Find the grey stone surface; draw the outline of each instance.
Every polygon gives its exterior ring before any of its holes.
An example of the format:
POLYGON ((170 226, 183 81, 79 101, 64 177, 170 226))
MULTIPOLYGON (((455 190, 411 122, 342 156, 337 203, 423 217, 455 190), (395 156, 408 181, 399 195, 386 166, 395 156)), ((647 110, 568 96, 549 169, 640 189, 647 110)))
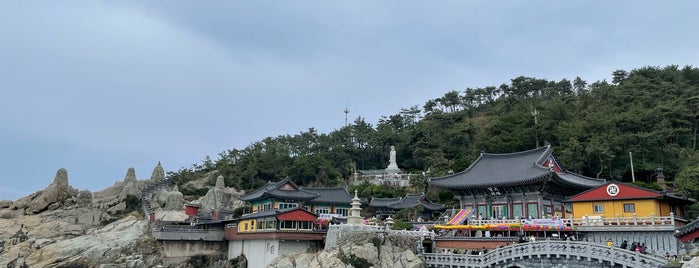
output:
POLYGON ((165 172, 160 162, 158 162, 156 166, 153 170, 150 179, 151 181, 158 182, 165 180, 165 172))
POLYGON ((69 185, 67 171, 61 167, 57 172, 53 182, 37 196, 30 201, 27 208, 27 213, 38 213, 47 209, 52 205, 51 209, 54 209, 70 200, 70 198, 77 195, 78 191, 69 185))
POLYGON ((12 201, 6 200, 0 200, 0 209, 9 208, 13 203, 12 201))

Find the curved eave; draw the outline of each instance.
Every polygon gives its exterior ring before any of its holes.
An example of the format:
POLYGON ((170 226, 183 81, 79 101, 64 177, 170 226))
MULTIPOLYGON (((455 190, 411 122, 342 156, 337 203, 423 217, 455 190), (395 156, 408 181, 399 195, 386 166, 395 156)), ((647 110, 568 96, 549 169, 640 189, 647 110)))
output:
POLYGON ((538 176, 532 178, 513 181, 505 183, 491 183, 469 184, 465 184, 457 185, 459 184, 445 185, 441 185, 438 183, 428 182, 433 186, 438 188, 447 189, 476 189, 486 187, 499 187, 516 186, 525 185, 537 182, 545 181, 552 172, 544 173, 538 176))

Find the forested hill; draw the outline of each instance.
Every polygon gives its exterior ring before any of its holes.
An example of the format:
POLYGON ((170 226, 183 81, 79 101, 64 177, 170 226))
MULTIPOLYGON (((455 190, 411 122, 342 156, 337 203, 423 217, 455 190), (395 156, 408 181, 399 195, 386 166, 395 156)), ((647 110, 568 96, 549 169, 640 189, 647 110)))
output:
POLYGON ((614 71, 612 81, 587 82, 581 79, 553 81, 528 77, 518 77, 503 85, 446 92, 443 97, 426 101, 425 105, 406 108, 393 115, 384 116, 375 126, 359 117, 349 125, 328 133, 319 133, 312 128, 298 134, 265 138, 245 148, 225 150, 214 159, 208 157, 199 164, 168 174, 181 183, 216 169, 226 178, 226 185, 248 190, 257 188, 268 182, 288 177, 300 185, 344 185, 354 170, 378 169, 387 167, 391 144, 396 147, 399 168, 415 173, 429 172, 431 177, 464 170, 481 152, 504 153, 528 150, 550 143, 560 161, 568 170, 588 176, 625 181, 631 180, 629 151, 632 155, 636 181, 652 182, 656 169, 662 167, 666 176, 675 181, 678 187, 695 195, 699 192, 699 155, 697 151, 697 129, 699 121, 699 68, 668 66, 614 71))

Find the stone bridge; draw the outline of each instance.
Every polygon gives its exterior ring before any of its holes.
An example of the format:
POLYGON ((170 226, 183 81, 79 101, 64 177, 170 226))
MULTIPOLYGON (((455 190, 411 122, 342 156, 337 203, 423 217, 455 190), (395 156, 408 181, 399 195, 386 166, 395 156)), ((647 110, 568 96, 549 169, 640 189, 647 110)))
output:
POLYGON ((446 267, 455 268, 509 267, 513 268, 550 267, 588 268, 593 267, 621 267, 626 268, 639 267, 657 268, 666 264, 666 260, 655 256, 635 252, 623 249, 612 247, 597 243, 570 241, 553 241, 548 240, 544 241, 515 244, 494 250, 482 255, 425 253, 424 256, 427 267, 436 268, 446 267))

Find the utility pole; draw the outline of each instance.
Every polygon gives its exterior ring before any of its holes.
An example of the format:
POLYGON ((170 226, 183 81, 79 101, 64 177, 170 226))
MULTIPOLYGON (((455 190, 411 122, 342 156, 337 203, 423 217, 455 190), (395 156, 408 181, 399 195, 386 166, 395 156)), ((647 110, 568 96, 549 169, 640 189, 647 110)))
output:
POLYGON ((635 178, 633 166, 632 153, 633 152, 629 152, 630 159, 631 173, 632 178, 632 182, 635 182, 635 178))
POLYGON ((536 145, 537 149, 539 146, 538 133, 537 128, 539 111, 534 108, 533 109, 533 105, 530 105, 532 111, 531 112, 532 117, 533 115, 534 121, 535 133, 536 145))

